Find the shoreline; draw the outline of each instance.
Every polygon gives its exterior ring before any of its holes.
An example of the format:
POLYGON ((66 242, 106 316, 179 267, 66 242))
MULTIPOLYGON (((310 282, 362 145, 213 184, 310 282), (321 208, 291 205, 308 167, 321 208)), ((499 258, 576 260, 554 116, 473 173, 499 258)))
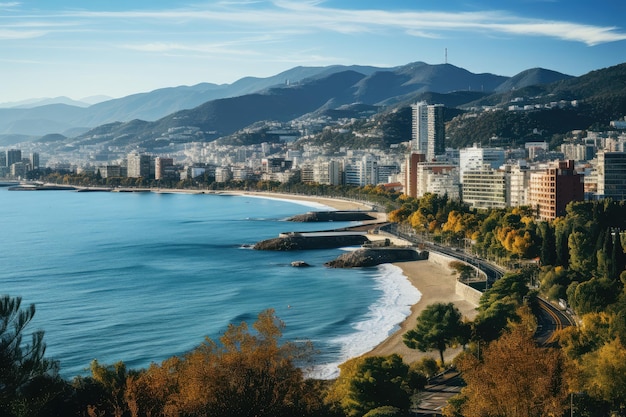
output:
MULTIPOLYGON (((452 302, 460 311, 464 319, 472 319, 477 315, 476 306, 457 295, 455 290, 457 279, 449 268, 424 260, 401 262, 391 264, 401 269, 402 273, 415 289, 422 293, 417 303, 411 306, 409 315, 400 323, 398 329, 375 347, 359 356, 386 356, 394 353, 400 355, 407 364, 428 357, 439 360, 439 351, 423 352, 409 348, 403 343, 402 335, 414 327, 416 319, 427 306, 434 303, 445 303, 452 302)), ((328 198, 273 193, 251 192, 236 192, 231 194, 268 198, 274 198, 292 201, 296 200, 324 205, 337 210, 371 210, 371 207, 359 202, 328 198)), ((448 348, 443 355, 447 363, 460 352, 462 348, 448 348)), ((386 213, 377 213, 385 215, 379 217, 380 221, 387 221, 386 213)), ((385 235, 367 235, 385 239, 385 235)))
MULTIPOLYGON (((472 319, 477 315, 476 306, 455 293, 456 279, 451 270, 426 260, 396 263, 392 264, 402 269, 402 273, 421 294, 419 301, 411 307, 411 313, 399 324, 400 328, 373 349, 362 356, 386 356, 396 353, 403 357, 404 362, 409 364, 417 360, 428 357, 439 360, 439 351, 422 352, 418 350, 408 348, 404 343, 402 337, 406 332, 414 327, 417 318, 428 305, 436 303, 447 303, 451 302, 459 309, 464 319, 472 319)), ((444 358, 447 363, 460 352, 461 348, 450 349, 445 350, 444 358)))
MULTIPOLYGON (((466 301, 456 294, 455 288, 457 280, 450 269, 426 260, 402 262, 390 264, 400 269, 402 274, 421 295, 417 303, 410 307, 410 314, 396 325, 400 327, 372 349, 357 356, 387 356, 395 353, 401 356, 405 363, 409 364, 425 357, 430 357, 438 360, 440 354, 436 351, 424 352, 408 348, 403 342, 402 336, 415 325, 416 319, 419 315, 428 305, 440 302, 445 303, 452 302, 460 311, 465 319, 472 319, 477 315, 476 306, 466 301)), ((387 222, 387 213, 373 212, 371 206, 365 203, 337 198, 280 193, 230 190, 226 191, 213 192, 179 189, 146 189, 145 191, 160 193, 175 193, 243 196, 250 197, 272 199, 300 203, 304 206, 342 211, 365 211, 377 218, 375 220, 364 222, 362 227, 387 222)), ((386 235, 377 235, 367 234, 372 240, 390 238, 396 245, 402 245, 408 242, 386 235)), ((444 357, 447 363, 460 352, 462 348, 446 349, 444 357)))

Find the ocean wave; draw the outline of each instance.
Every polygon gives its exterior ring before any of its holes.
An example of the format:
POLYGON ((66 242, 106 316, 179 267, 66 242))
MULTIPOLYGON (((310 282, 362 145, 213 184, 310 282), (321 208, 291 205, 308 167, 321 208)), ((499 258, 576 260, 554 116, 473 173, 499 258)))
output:
POLYGON ((283 198, 271 196, 261 195, 246 195, 240 197, 257 198, 264 199, 273 200, 295 204, 309 207, 314 208, 321 210, 336 210, 329 206, 319 203, 311 201, 302 200, 298 200, 291 198, 283 198))
POLYGON ((333 338, 329 343, 338 346, 340 350, 339 361, 331 363, 319 364, 313 367, 310 376, 321 379, 329 379, 336 378, 339 374, 339 365, 349 359, 363 354, 373 349, 400 328, 400 324, 411 314, 411 306, 417 303, 421 297, 419 290, 412 285, 399 267, 389 264, 377 266, 379 272, 376 277, 376 288, 382 290, 382 296, 373 304, 369 308, 368 312, 363 320, 354 324, 352 333, 333 338))

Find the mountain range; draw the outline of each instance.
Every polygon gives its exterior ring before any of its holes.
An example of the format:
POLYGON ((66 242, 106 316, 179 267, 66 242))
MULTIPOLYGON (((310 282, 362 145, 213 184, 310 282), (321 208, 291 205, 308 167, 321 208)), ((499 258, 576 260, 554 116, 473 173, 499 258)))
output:
MULTIPOLYGON (((528 77, 507 77, 490 74, 475 74, 449 64, 430 65, 420 61, 399 67, 383 68, 362 66, 296 67, 271 77, 263 78, 245 77, 231 84, 218 84, 205 83, 189 86, 170 87, 110 100, 87 106, 82 103, 72 103, 67 101, 27 108, 0 108, 0 134, 15 134, 35 136, 56 133, 72 136, 80 129, 85 130, 113 122, 128 122, 135 119, 147 121, 155 121, 181 110, 192 109, 212 101, 221 100, 221 104, 228 106, 228 101, 223 100, 257 94, 267 97, 290 95, 286 90, 302 88, 308 84, 325 85, 337 88, 338 79, 332 80, 332 76, 339 73, 352 73, 343 77, 343 81, 353 81, 348 91, 343 91, 341 97, 333 97, 333 91, 326 91, 324 103, 329 106, 358 102, 375 105, 388 105, 409 99, 416 94, 425 92, 444 93, 460 90, 484 92, 494 92, 506 88, 519 88, 528 82, 528 77)), ((555 73, 562 79, 570 78, 566 75, 555 73)), ((306 105, 308 111, 316 110, 306 105)), ((535 70, 540 73, 545 70, 535 70)))
POLYGON ((297 67, 268 78, 247 77, 230 84, 221 85, 206 83, 190 86, 172 87, 105 101, 85 107, 61 103, 51 104, 29 108, 0 108, 0 145, 22 140, 59 141, 72 138, 74 143, 107 143, 126 146, 129 142, 148 149, 159 147, 159 138, 166 137, 168 132, 186 129, 193 132, 194 140, 209 141, 230 134, 260 121, 268 120, 284 122, 305 116, 330 112, 340 112, 357 104, 362 107, 380 110, 398 108, 419 100, 441 103, 449 107, 464 107, 502 104, 516 96, 543 96, 549 100, 564 99, 584 99, 580 94, 597 95, 598 89, 605 91, 607 83, 618 82, 623 70, 622 66, 612 67, 617 81, 588 81, 611 69, 600 70, 580 77, 575 77, 541 68, 528 69, 513 77, 507 77, 491 74, 476 74, 450 64, 431 65, 421 62, 390 68, 357 66, 297 67))

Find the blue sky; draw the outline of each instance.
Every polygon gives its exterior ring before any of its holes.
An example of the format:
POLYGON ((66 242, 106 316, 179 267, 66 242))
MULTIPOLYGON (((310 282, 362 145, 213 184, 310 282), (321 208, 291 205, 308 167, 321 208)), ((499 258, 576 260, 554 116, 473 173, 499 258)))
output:
POLYGON ((67 96, 76 99, 97 95, 117 97, 164 87, 196 84, 202 82, 231 83, 245 76, 267 77, 296 66, 369 65, 388 67, 421 61, 431 64, 443 64, 447 48, 448 62, 476 73, 488 72, 509 77, 532 67, 542 67, 573 75, 581 75, 592 70, 626 62, 626 3, 622 0, 513 0, 497 1, 475 0, 330 0, 326 1, 288 0, 269 1, 243 0, 206 1, 124 0, 54 0, 14 1, 0 0, 0 103, 39 97, 67 96))

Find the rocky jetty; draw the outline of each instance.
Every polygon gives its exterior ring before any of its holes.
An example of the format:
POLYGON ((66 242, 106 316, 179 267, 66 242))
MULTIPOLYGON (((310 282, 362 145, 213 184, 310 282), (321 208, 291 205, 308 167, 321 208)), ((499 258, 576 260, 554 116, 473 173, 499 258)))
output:
POLYGON ((297 215, 287 219, 287 221, 298 222, 318 222, 341 221, 369 221, 377 219, 366 212, 354 211, 320 211, 318 212, 308 212, 304 214, 297 215))
POLYGON ((42 185, 37 185, 27 184, 25 185, 20 185, 8 188, 9 191, 67 191, 65 190, 75 191, 77 188, 73 186, 57 185, 50 184, 42 185))
POLYGON ((347 246, 359 246, 369 241, 365 235, 338 235, 316 236, 304 236, 297 234, 292 235, 265 240, 257 243, 253 246, 254 249, 259 250, 287 251, 300 250, 337 248, 347 246))
POLYGON ((355 251, 342 254, 337 258, 324 264, 326 267, 337 268, 368 267, 386 263, 390 263, 410 261, 420 260, 428 258, 428 252, 420 252, 411 248, 362 248, 355 251))

